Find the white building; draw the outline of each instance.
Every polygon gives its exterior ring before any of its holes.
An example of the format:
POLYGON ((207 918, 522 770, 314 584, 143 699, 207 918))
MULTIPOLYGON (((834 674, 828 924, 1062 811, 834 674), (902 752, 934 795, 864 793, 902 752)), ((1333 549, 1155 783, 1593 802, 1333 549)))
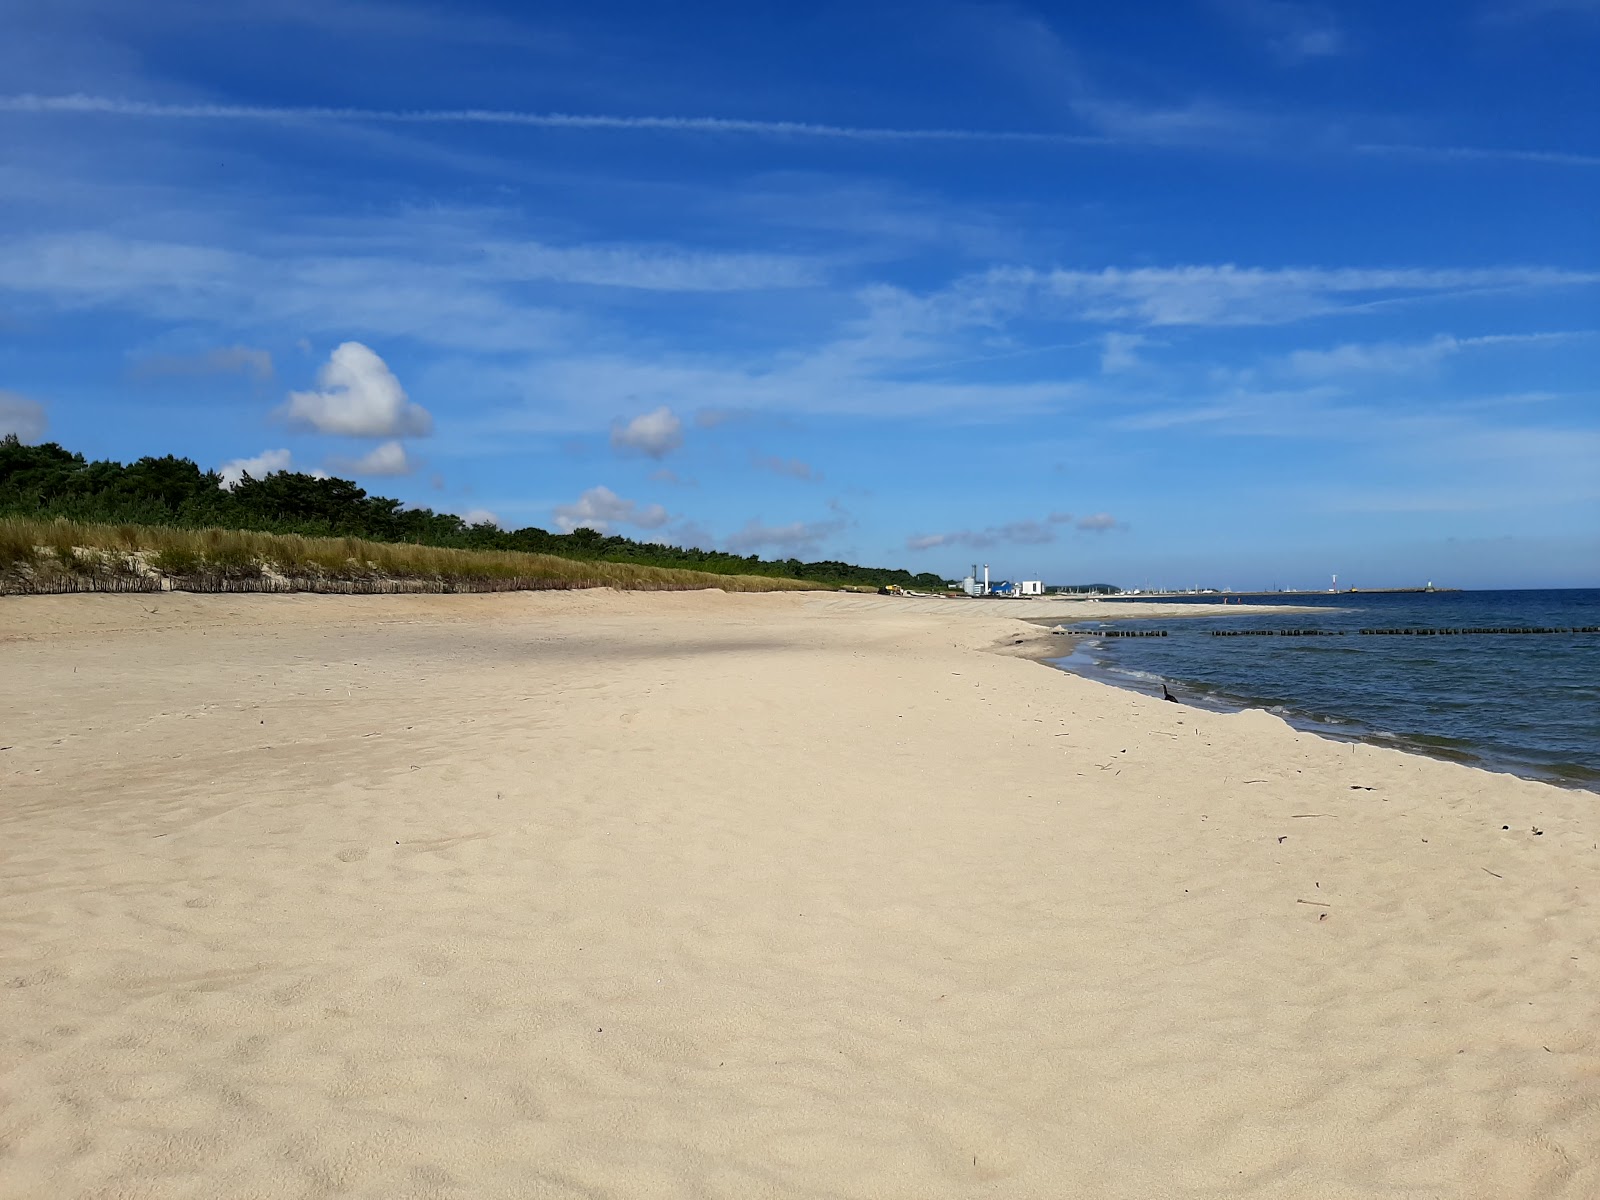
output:
POLYGON ((1044 592, 1044 583, 1040 580, 1023 580, 1018 582, 1016 594, 1023 597, 1034 596, 1042 596, 1044 592))

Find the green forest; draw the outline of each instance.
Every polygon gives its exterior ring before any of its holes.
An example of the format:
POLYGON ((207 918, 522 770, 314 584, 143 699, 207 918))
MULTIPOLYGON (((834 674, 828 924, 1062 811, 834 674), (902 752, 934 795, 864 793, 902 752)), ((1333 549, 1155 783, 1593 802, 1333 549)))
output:
POLYGON ((941 576, 898 569, 864 567, 836 561, 764 560, 758 557, 639 541, 583 528, 564 535, 533 527, 507 531, 492 524, 468 525, 455 515, 404 506, 397 500, 369 494, 354 481, 281 471, 224 488, 220 475, 178 456, 144 457, 130 464, 89 460, 52 442, 29 446, 11 434, 0 440, 0 515, 193 529, 215 528, 322 537, 332 536, 463 549, 533 552, 580 560, 620 562, 718 573, 791 578, 830 584, 877 587, 892 584, 923 590, 942 588, 941 576))

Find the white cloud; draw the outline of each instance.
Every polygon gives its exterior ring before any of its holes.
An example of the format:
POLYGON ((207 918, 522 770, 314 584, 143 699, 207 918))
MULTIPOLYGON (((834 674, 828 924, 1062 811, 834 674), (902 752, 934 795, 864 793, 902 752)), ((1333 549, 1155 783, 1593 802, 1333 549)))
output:
POLYGON ((358 475, 377 476, 401 476, 410 474, 415 468, 402 443, 398 441, 389 441, 379 445, 361 457, 353 459, 339 458, 332 460, 332 464, 336 469, 358 475))
POLYGON ((38 402, 13 391, 0 389, 0 435, 15 434, 22 442, 32 442, 44 434, 48 423, 44 407, 38 402))
POLYGON ((671 520, 667 510, 658 504, 642 506, 636 501, 624 499, 605 486, 598 486, 587 490, 573 503, 556 507, 553 511, 553 520, 562 533, 585 527, 606 533, 620 523, 647 529, 659 528, 671 520))
POLYGON ((683 424, 669 406, 662 406, 625 423, 618 421, 613 424, 611 438, 612 447, 619 450, 636 450, 658 460, 680 447, 683 442, 683 424))
POLYGON ((806 482, 819 482, 824 477, 809 464, 797 459, 785 459, 779 456, 752 456, 753 465, 760 469, 806 482))
POLYGON ((492 511, 486 509, 476 508, 462 512, 458 514, 463 521, 470 526, 482 524, 488 524, 503 528, 500 517, 492 511))
POLYGON ((841 531, 848 524, 843 520, 809 523, 799 521, 777 526, 768 526, 758 519, 752 519, 742 528, 724 539, 724 544, 730 552, 745 554, 764 548, 790 555, 814 551, 827 538, 841 531))
POLYGON ((339 344, 317 375, 321 391, 291 393, 283 413, 292 422, 308 425, 324 433, 348 436, 424 436, 432 430, 432 418, 426 410, 409 400, 396 377, 377 354, 358 341, 339 344))
POLYGON ((245 474, 258 480, 272 473, 292 470, 292 455, 288 449, 271 449, 252 457, 235 459, 225 463, 218 468, 223 487, 230 490, 239 484, 245 474))
POLYGON ((239 373, 264 381, 272 378, 274 371, 272 355, 264 349, 235 345, 192 355, 157 355, 142 360, 133 367, 132 374, 137 378, 150 378, 162 376, 197 376, 239 373))

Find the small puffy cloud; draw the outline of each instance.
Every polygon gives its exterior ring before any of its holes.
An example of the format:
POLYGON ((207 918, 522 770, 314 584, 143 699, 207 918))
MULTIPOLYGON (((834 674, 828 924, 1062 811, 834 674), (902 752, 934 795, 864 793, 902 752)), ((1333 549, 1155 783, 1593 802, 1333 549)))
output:
POLYGON ((289 449, 270 449, 252 457, 235 459, 225 463, 218 470, 223 487, 230 490, 237 486, 246 474, 255 479, 262 479, 268 474, 292 470, 292 457, 289 449))
POLYGON ((283 413, 289 421, 309 426, 321 432, 345 436, 380 437, 424 436, 431 432, 432 418, 425 409, 409 400, 402 387, 381 357, 360 342, 346 342, 337 347, 318 373, 319 391, 291 393, 283 413))
POLYGON ((752 462, 757 468, 806 482, 819 482, 822 478, 822 474, 810 465, 798 459, 787 459, 775 456, 752 456, 752 462))
POLYGON ((554 523, 564 533, 580 528, 590 528, 602 533, 608 532, 616 525, 625 524, 647 529, 658 529, 670 520, 668 512, 660 504, 644 505, 621 497, 607 487, 597 486, 586 491, 573 503, 556 507, 553 511, 554 523))
POLYGON ((261 381, 271 380, 274 373, 272 355, 264 349, 237 345, 229 347, 216 348, 196 355, 163 355, 146 358, 135 365, 132 371, 134 378, 153 378, 163 376, 203 376, 223 374, 243 374, 261 381))
POLYGON ((13 391, 0 389, 0 436, 14 433, 22 442, 31 442, 42 436, 48 424, 44 406, 38 402, 13 391))
POLYGON ((753 518, 746 526, 727 537, 724 544, 729 551, 747 554, 763 548, 791 555, 815 550, 822 541, 844 529, 847 523, 842 520, 819 522, 793 522, 785 525, 769 526, 753 518))
POLYGON ((339 458, 332 460, 332 464, 336 469, 358 475, 375 476, 401 476, 410 474, 414 469, 414 465, 408 457, 404 446, 398 441, 393 440, 381 444, 366 454, 355 459, 339 458))
POLYGON ((479 508, 465 511, 458 514, 463 522, 470 526, 486 524, 502 527, 502 522, 498 515, 489 510, 479 508))
POLYGON ((1124 527, 1117 519, 1110 514, 1102 512, 1083 517, 1076 524, 1076 528, 1082 531, 1100 533, 1124 527))
POLYGON ((625 423, 619 420, 612 425, 611 442, 614 449, 636 451, 660 460, 683 444, 683 423, 668 406, 663 406, 625 423))
POLYGON ((992 526, 977 530, 964 530, 908 537, 905 544, 908 550, 921 551, 945 546, 984 549, 1003 544, 1022 545, 1041 545, 1054 542, 1058 534, 1049 526, 1068 514, 1052 514, 1048 523, 1030 519, 992 526))

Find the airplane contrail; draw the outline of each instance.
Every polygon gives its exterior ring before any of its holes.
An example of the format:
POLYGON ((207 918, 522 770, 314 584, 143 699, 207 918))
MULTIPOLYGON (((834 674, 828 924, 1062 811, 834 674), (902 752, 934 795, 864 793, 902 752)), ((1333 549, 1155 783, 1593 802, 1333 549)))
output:
MULTIPOLYGON (((865 142, 988 143, 1082 147, 1161 146, 1159 141, 1041 131, 841 126, 821 123, 712 117, 626 116, 487 109, 429 109, 405 110, 347 107, 164 103, 80 94, 49 96, 28 93, 0 97, 0 113, 80 115, 199 121, 361 122, 423 125, 472 124, 579 130, 654 131, 865 142)), ((1407 157, 1440 161, 1500 161, 1559 166, 1600 167, 1600 155, 1553 150, 1367 143, 1347 146, 1348 153, 1378 157, 1407 157)))
POLYGON ((360 108, 161 103, 85 95, 49 96, 26 94, 0 97, 0 112, 28 114, 73 114, 155 119, 237 121, 340 121, 409 124, 482 124, 582 130, 629 130, 772 136, 855 141, 1002 142, 1053 145, 1105 146, 1116 144, 1114 139, 1099 136, 1010 130, 944 129, 912 129, 842 126, 805 122, 706 117, 597 115, 484 109, 398 110, 360 108))

